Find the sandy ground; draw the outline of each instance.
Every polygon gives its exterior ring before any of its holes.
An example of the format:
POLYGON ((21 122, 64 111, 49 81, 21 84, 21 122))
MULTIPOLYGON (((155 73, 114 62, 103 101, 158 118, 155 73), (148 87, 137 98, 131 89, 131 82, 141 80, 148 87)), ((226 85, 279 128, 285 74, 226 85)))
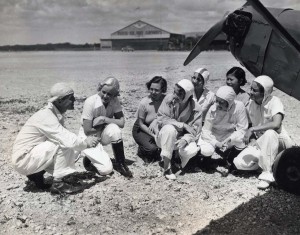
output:
MULTIPOLYGON (((155 74, 160 74, 166 77, 169 83, 168 91, 172 92, 173 84, 184 77, 188 78, 199 64, 208 67, 212 75, 208 87, 214 91, 225 82, 221 79, 226 70, 238 63, 226 52, 204 54, 204 59, 197 59, 192 66, 182 67, 186 53, 149 54, 146 58, 143 53, 121 54, 88 54, 86 58, 73 59, 74 54, 62 54, 64 62, 54 58, 58 55, 42 54, 0 55, 7 58, 7 64, 0 64, 1 73, 0 100, 0 184, 0 234, 176 234, 300 234, 300 198, 274 187, 266 191, 256 190, 257 174, 224 177, 218 172, 207 173, 203 172, 186 174, 178 177, 177 181, 167 181, 163 176, 160 168, 157 163, 146 165, 136 154, 137 147, 131 135, 131 129, 135 119, 135 114, 139 101, 146 95, 145 82, 155 74), (48 94, 49 85, 61 80, 68 82, 74 87, 77 99, 74 110, 67 113, 67 127, 74 132, 78 132, 84 97, 94 94, 98 80, 112 74, 121 79, 121 97, 126 117, 126 126, 123 131, 126 157, 135 162, 129 166, 135 177, 129 181, 116 172, 107 180, 100 182, 90 179, 84 183, 89 187, 82 193, 66 197, 54 196, 47 192, 36 191, 24 192, 26 178, 16 173, 10 164, 10 158, 13 142, 21 127, 32 114, 45 104, 48 94), (47 63, 42 59, 47 56, 47 63)), ((281 98, 286 108, 286 117, 284 121, 287 130, 296 142, 300 143, 300 123, 297 116, 300 111, 299 102, 277 90, 274 93, 281 98)), ((82 163, 80 159, 76 165, 82 171, 82 163)), ((247 72, 248 81, 254 78, 247 72)), ((109 146, 107 150, 111 153, 109 146)))

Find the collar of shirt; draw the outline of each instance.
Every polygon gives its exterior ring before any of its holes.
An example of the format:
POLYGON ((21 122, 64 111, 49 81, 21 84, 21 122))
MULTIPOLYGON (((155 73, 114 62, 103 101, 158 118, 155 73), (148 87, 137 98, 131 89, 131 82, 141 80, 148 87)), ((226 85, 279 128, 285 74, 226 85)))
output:
POLYGON ((58 119, 60 123, 64 123, 65 116, 62 114, 60 112, 53 103, 49 102, 46 107, 47 108, 51 110, 52 110, 52 111, 58 119))

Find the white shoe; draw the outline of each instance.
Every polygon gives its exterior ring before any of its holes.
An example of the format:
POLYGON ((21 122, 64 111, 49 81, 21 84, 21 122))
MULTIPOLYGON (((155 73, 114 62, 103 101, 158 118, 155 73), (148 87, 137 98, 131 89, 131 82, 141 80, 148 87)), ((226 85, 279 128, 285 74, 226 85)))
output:
POLYGON ((166 179, 171 180, 175 180, 178 178, 174 175, 176 174, 172 174, 174 173, 170 170, 172 169, 167 169, 169 170, 164 171, 164 175, 166 179))
POLYGON ((271 183, 263 180, 260 180, 258 184, 257 183, 257 188, 263 190, 267 189, 268 187, 269 189, 270 184, 271 183))

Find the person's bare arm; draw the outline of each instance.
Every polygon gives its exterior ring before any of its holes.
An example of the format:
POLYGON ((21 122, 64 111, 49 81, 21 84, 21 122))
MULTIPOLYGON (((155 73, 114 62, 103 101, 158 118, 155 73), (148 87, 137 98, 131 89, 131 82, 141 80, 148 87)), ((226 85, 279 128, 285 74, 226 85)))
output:
POLYGON ((267 123, 264 124, 259 126, 251 127, 247 130, 245 135, 244 137, 244 141, 247 145, 249 142, 250 138, 252 135, 254 133, 262 131, 271 130, 278 130, 281 126, 283 118, 283 115, 280 113, 278 113, 274 115, 271 122, 267 123))

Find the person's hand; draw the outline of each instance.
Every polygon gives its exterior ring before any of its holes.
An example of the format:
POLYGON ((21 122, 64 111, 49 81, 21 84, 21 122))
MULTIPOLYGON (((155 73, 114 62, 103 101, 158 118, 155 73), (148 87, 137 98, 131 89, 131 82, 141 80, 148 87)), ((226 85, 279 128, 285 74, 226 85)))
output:
POLYGON ((226 138, 225 140, 220 143, 222 143, 222 147, 224 148, 228 148, 232 147, 231 139, 230 138, 226 138))
POLYGON ((87 144, 87 148, 91 148, 96 147, 100 140, 98 137, 92 136, 88 136, 85 141, 87 144))
POLYGON ((257 143, 255 139, 251 139, 249 142, 248 146, 256 146, 257 144, 257 143))
POLYGON ((243 141, 247 146, 249 142, 249 140, 250 138, 253 133, 252 128, 249 128, 246 132, 244 136, 243 141))
POLYGON ((155 142, 155 140, 156 136, 157 135, 151 132, 150 136, 152 137, 155 142))
POLYGON ((93 120, 93 127, 101 125, 106 123, 106 119, 108 119, 104 116, 100 116, 96 118, 93 120))
POLYGON ((188 144, 186 140, 182 139, 178 140, 177 140, 175 144, 176 144, 179 149, 183 148, 188 144))
POLYGON ((223 143, 218 141, 215 145, 216 148, 222 149, 223 147, 223 143))
POLYGON ((184 129, 189 133, 195 136, 197 134, 195 129, 192 127, 184 123, 183 126, 184 129))
POLYGON ((157 121, 153 121, 150 125, 149 128, 149 130, 153 135, 154 138, 159 131, 158 128, 157 121))

